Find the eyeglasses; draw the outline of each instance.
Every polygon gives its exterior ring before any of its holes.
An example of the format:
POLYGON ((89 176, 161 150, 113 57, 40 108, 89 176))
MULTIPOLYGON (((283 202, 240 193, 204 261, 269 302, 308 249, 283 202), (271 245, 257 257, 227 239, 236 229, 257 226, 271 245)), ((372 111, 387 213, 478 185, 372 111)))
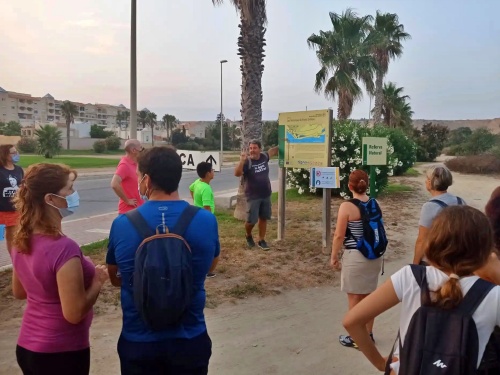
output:
POLYGON ((143 147, 140 148, 135 150, 138 150, 140 153, 144 151, 146 149, 143 147))

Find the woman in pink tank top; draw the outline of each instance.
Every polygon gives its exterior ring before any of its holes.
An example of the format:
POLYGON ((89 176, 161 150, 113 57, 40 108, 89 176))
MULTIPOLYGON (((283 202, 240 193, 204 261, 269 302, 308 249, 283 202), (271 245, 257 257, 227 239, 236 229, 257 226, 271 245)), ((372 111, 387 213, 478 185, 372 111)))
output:
POLYGON ((63 165, 50 164, 36 164, 29 167, 15 200, 15 206, 20 215, 19 227, 14 237, 13 258, 13 275, 12 286, 14 297, 20 299, 27 299, 27 305, 24 313, 16 350, 17 361, 24 374, 50 375, 88 375, 90 366, 89 331, 93 315, 93 307, 101 288, 107 277, 105 266, 94 266, 90 259, 84 257, 77 243, 62 233, 62 218, 72 214, 79 204, 79 197, 73 185, 77 176, 76 172, 63 165))

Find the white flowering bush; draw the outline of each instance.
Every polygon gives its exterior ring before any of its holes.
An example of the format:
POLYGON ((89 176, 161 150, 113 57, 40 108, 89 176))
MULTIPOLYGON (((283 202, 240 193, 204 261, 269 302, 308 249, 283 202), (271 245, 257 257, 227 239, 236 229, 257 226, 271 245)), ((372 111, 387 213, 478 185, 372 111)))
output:
MULTIPOLYGON (((408 166, 407 168, 414 164, 415 154, 411 155, 411 162, 405 159, 400 160, 396 151, 390 140, 390 135, 384 131, 393 131, 393 129, 374 127, 376 128, 369 128, 362 124, 352 121, 335 121, 333 125, 332 150, 332 166, 340 168, 340 189, 334 189, 334 194, 339 195, 345 199, 351 199, 351 194, 348 188, 348 178, 350 173, 356 169, 362 169, 369 173, 369 166, 362 166, 361 138, 364 136, 388 136, 388 166, 381 166, 376 168, 376 185, 377 193, 379 193, 388 185, 388 177, 394 175, 396 168, 408 166)), ((301 169, 293 169, 289 168, 287 171, 287 179, 289 187, 296 188, 300 194, 321 192, 321 189, 310 189, 309 170, 301 169)))
POLYGON ((417 151, 418 147, 415 141, 402 130, 400 129, 389 128, 383 125, 378 125, 373 129, 371 131, 371 135, 379 137, 388 137, 394 149, 393 157, 398 159, 398 163, 394 166, 393 171, 395 176, 402 176, 408 169, 412 167, 417 160, 417 151))

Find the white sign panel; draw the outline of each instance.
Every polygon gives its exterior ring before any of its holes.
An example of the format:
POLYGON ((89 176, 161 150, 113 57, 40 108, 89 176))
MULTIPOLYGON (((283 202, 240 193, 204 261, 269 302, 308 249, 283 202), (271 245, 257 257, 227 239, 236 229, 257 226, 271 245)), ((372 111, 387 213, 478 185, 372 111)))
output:
POLYGON ((331 189, 340 187, 339 171, 339 167, 317 167, 311 168, 310 175, 310 183, 311 187, 316 188, 326 188, 331 189))
POLYGON ((376 166, 382 166, 387 165, 387 149, 388 139, 385 137, 362 137, 362 157, 363 165, 376 166))
POLYGON ((197 165, 201 162, 205 162, 212 163, 212 166, 215 171, 220 172, 221 168, 220 157, 220 153, 216 151, 206 151, 208 152, 200 151, 177 150, 178 155, 181 157, 182 164, 184 169, 196 170, 197 165))

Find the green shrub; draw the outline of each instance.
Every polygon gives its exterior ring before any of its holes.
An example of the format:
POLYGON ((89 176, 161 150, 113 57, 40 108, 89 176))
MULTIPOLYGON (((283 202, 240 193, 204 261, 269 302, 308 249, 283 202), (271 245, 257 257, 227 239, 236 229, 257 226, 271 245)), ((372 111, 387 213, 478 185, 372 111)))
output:
POLYGON ((105 139, 106 149, 110 151, 114 151, 119 150, 121 145, 121 141, 119 137, 115 136, 110 136, 105 139))
MULTIPOLYGON (((332 166, 340 167, 340 189, 334 189, 333 193, 341 196, 345 199, 349 199, 351 194, 348 188, 348 177, 350 173, 356 169, 362 169, 369 173, 370 166, 362 166, 361 139, 364 136, 385 136, 386 130, 378 127, 372 129, 362 124, 352 121, 337 121, 333 123, 332 157, 332 166)), ((388 177, 393 175, 394 169, 400 161, 395 156, 395 150, 388 138, 388 166, 381 166, 376 168, 376 188, 377 192, 381 192, 388 184, 388 177)), ((293 188, 297 188, 300 195, 307 192, 316 193, 321 189, 314 189, 309 187, 310 182, 309 177, 310 171, 305 169, 289 168, 287 172, 288 185, 293 188)), ((404 165, 409 164, 406 160, 402 161, 404 165)))
POLYGON ((94 124, 95 125, 91 125, 90 133, 90 137, 93 138, 106 138, 111 136, 115 134, 111 131, 105 131, 101 126, 94 124))
POLYGON ((106 152, 106 141, 102 140, 97 140, 99 141, 94 142, 93 146, 94 152, 98 153, 102 153, 106 152))
POLYGON ((402 176, 407 170, 413 166, 417 159, 417 146, 414 140, 407 135, 404 131, 398 128, 389 128, 383 125, 379 125, 370 131, 370 136, 381 137, 388 137, 389 140, 394 149, 393 158, 397 159, 397 163, 394 167, 394 176, 402 176))
POLYGON ((434 161, 441 153, 444 147, 444 144, 449 134, 449 130, 447 126, 436 124, 430 122, 422 126, 421 130, 415 128, 413 133, 414 139, 417 145, 417 160, 427 162, 434 161))
POLYGON ((35 153, 37 149, 38 144, 36 140, 36 139, 28 137, 22 137, 18 142, 16 146, 18 150, 24 153, 35 153))
POLYGON ((197 151, 203 148, 199 146, 199 144, 193 141, 187 141, 189 142, 181 143, 177 144, 176 147, 177 149, 184 150, 188 150, 197 151))

